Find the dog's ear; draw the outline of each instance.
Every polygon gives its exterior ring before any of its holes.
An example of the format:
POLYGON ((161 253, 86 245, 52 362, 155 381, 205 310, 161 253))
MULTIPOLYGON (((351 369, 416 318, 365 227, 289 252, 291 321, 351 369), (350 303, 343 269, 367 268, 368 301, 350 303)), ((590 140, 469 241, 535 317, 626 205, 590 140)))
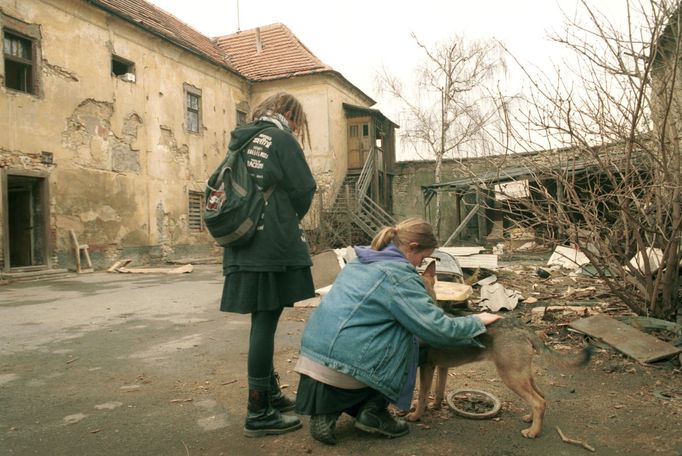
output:
POLYGON ((428 265, 422 275, 426 277, 435 278, 436 274, 436 262, 437 261, 433 260, 428 265))

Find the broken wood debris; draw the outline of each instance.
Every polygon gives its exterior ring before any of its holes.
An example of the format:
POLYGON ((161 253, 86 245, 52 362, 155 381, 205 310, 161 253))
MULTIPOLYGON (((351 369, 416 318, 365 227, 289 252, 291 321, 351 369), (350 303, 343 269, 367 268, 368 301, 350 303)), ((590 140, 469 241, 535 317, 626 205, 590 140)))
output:
POLYGON ((130 268, 125 267, 133 261, 130 259, 116 261, 106 272, 133 273, 153 273, 176 274, 189 273, 193 271, 193 267, 192 264, 187 264, 173 268, 130 268))
POLYGON ((569 324, 573 329, 601 340, 620 352, 642 363, 649 363, 661 360, 681 353, 682 349, 643 332, 625 323, 604 315, 596 315, 574 321, 569 324))
POLYGON ((561 439, 564 443, 574 444, 582 447, 592 452, 596 452, 595 448, 586 443, 582 441, 566 437, 559 427, 557 425, 556 429, 561 439))

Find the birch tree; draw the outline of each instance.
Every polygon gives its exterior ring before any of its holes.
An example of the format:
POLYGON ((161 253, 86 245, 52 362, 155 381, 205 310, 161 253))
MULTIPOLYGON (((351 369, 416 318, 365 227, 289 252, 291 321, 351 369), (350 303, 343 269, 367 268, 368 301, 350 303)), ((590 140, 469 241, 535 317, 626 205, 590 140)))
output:
MULTIPOLYGON (((441 168, 444 158, 461 158, 489 153, 490 137, 487 128, 500 117, 496 113, 500 106, 499 98, 489 95, 495 92, 495 76, 503 74, 506 68, 503 49, 494 40, 466 41, 463 37, 455 36, 449 40, 429 46, 422 42, 413 33, 412 38, 423 52, 423 60, 415 70, 416 77, 414 83, 407 86, 384 68, 378 77, 380 90, 389 94, 397 100, 405 114, 401 119, 401 140, 404 146, 411 148, 420 158, 435 160, 434 182, 441 183, 441 168)), ((437 195, 434 227, 440 237, 440 195, 437 195)))

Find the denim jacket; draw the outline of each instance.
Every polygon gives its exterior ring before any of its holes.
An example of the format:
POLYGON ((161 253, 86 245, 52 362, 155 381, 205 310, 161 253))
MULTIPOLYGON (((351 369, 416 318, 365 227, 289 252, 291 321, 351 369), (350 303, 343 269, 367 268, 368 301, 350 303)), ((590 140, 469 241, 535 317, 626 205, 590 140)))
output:
POLYGON ((352 377, 385 395, 392 401, 396 403, 407 383, 415 353, 414 335, 430 346, 455 348, 459 345, 481 345, 472 338, 485 332, 485 327, 479 319, 473 316, 453 318, 446 315, 430 298, 416 269, 409 262, 395 261, 379 261, 366 264, 354 259, 342 269, 331 289, 310 317, 304 330, 301 343, 301 355, 352 377))

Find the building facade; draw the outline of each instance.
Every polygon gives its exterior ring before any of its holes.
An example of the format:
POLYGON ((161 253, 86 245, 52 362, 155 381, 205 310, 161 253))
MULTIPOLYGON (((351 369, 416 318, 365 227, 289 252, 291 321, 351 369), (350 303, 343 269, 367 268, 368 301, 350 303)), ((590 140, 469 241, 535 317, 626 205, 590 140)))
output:
MULTIPOLYGON (((217 248, 202 225, 203 194, 207 177, 224 157, 232 128, 249 119, 250 112, 262 99, 278 91, 288 91, 300 99, 310 119, 310 144, 303 147, 317 180, 321 204, 334 199, 348 170, 348 117, 343 103, 367 107, 375 104, 372 99, 310 53, 283 24, 277 24, 214 39, 206 37, 162 10, 142 0, 0 0, 0 32, 3 38, 3 58, 0 62, 0 272, 9 273, 36 269, 73 268, 75 257, 71 231, 81 244, 86 244, 95 267, 106 267, 122 257, 146 261, 214 255, 217 248), (288 68, 276 62, 291 62, 288 68)), ((305 221, 306 228, 314 230, 320 221, 316 207, 305 221)))

